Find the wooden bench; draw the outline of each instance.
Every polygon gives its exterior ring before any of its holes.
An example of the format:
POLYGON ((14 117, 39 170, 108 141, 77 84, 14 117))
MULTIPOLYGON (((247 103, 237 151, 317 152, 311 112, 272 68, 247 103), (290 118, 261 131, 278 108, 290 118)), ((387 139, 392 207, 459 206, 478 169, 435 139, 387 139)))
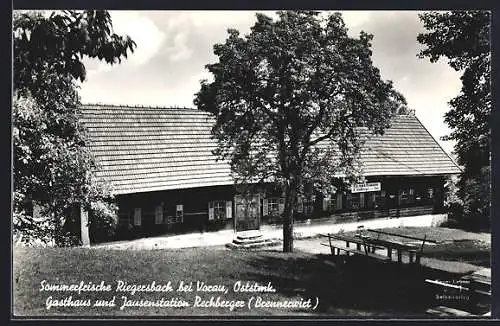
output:
MULTIPOLYGON (((411 249, 407 250, 409 255, 409 261, 412 262, 414 261, 417 264, 419 264, 424 249, 425 243, 432 243, 436 244, 438 242, 433 240, 427 239, 427 235, 425 233, 424 238, 422 238, 404 235, 388 232, 378 230, 370 229, 364 229, 362 226, 358 228, 358 232, 359 236, 363 236, 365 231, 370 232, 377 234, 376 239, 380 239, 380 235, 385 235, 397 237, 401 238, 406 239, 421 241, 421 243, 418 249, 411 249)), ((402 241, 400 244, 403 245, 402 241)), ((400 260, 400 257, 397 258, 400 260)))
POLYGON ((365 251, 352 248, 344 247, 342 246, 330 245, 327 243, 322 243, 322 245, 328 246, 330 247, 332 251, 332 255, 336 256, 340 255, 340 251, 344 251, 348 257, 352 252, 352 254, 369 257, 370 258, 378 259, 379 260, 386 261, 390 260, 390 257, 381 255, 371 252, 367 250, 365 251))
POLYGON ((341 251, 345 252, 348 257, 351 254, 358 255, 380 260, 385 261, 391 260, 391 258, 387 256, 380 255, 375 253, 374 250, 376 246, 367 243, 361 238, 352 238, 348 237, 338 236, 329 234, 325 235, 322 235, 328 237, 329 241, 328 243, 322 243, 320 244, 329 247, 333 256, 339 256, 341 251), (332 238, 334 240, 346 241, 346 246, 338 245, 332 242, 332 238), (349 247, 349 243, 355 243, 357 248, 353 248, 349 247), (361 249, 362 246, 364 250, 361 249))

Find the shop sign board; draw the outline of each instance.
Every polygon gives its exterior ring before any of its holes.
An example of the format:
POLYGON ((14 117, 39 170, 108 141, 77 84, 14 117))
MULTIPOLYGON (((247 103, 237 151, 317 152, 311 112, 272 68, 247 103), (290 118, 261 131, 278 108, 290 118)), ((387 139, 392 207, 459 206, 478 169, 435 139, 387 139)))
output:
POLYGON ((379 182, 372 182, 370 183, 365 183, 353 184, 351 187, 351 193, 357 193, 375 191, 380 191, 381 189, 381 183, 379 182))

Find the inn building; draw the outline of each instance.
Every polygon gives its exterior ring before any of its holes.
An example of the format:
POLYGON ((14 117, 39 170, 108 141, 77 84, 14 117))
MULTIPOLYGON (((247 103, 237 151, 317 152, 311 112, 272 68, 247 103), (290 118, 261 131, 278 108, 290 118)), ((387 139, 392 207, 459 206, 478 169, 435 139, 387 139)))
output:
MULTIPOLYGON (((249 196, 243 196, 234 184, 228 163, 217 159, 212 153, 217 144, 210 136, 214 120, 209 114, 195 109, 94 105, 84 105, 82 109, 82 120, 90 140, 90 147, 100 167, 97 175, 112 184, 119 209, 119 226, 116 236, 126 238, 161 234, 229 228, 239 231, 259 228, 263 224, 280 223, 280 214, 284 208, 284 199, 281 190, 271 186, 258 188, 249 196)), ((415 216, 442 213, 445 196, 445 181, 449 176, 461 172, 458 167, 413 114, 395 116, 389 129, 381 136, 373 135, 366 140, 361 150, 361 161, 366 183, 338 190, 325 196, 312 190, 310 195, 301 199, 298 209, 297 220, 344 222, 383 217, 415 216)))

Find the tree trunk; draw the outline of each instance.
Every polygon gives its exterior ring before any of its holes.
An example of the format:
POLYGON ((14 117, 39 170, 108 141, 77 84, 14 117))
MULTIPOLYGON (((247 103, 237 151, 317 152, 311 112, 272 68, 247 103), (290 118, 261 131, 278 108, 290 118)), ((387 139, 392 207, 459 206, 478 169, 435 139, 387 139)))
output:
POLYGON ((293 226, 294 220, 295 204, 297 193, 297 185, 295 182, 291 182, 285 189, 285 202, 283 226, 283 252, 293 252, 293 226))

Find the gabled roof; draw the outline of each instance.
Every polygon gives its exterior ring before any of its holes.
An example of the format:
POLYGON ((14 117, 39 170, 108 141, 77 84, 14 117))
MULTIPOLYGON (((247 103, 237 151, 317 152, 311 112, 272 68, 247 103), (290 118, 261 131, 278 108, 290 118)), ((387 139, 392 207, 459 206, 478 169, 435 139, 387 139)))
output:
POLYGON ((421 123, 415 115, 398 115, 392 119, 391 125, 382 136, 373 136, 368 139, 363 147, 361 158, 366 176, 387 175, 421 175, 454 174, 462 172, 421 123))
MULTIPOLYGON (((90 147, 101 169, 97 174, 110 182, 117 194, 233 184, 228 163, 221 161, 217 162, 211 151, 216 148, 216 142, 209 137, 213 121, 209 114, 195 109, 138 107, 99 105, 84 105, 82 109, 82 120, 90 138, 90 147)), ((456 165, 431 136, 415 116, 397 116, 383 136, 372 137, 366 142, 361 156, 366 176, 383 175, 421 175, 452 174, 461 172, 456 165)))

